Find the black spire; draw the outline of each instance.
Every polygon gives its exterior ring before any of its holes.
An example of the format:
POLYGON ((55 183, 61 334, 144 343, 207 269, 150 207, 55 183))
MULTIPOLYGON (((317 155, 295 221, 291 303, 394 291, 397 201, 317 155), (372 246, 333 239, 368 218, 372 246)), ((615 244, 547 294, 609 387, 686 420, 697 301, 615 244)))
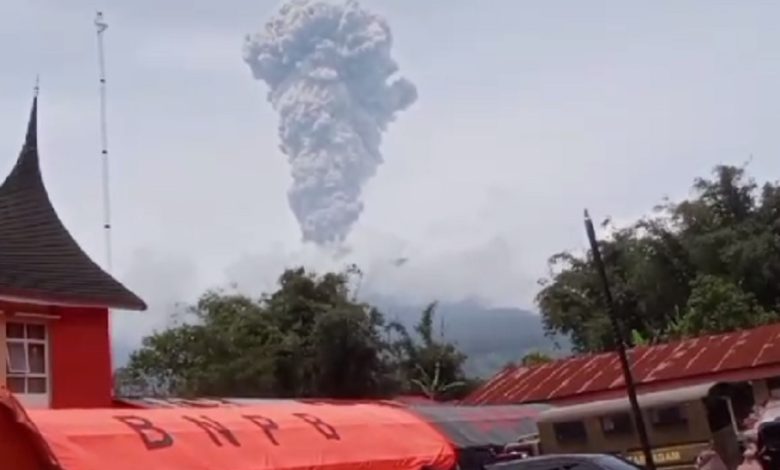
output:
POLYGON ((18 180, 24 180, 24 184, 31 185, 29 184, 43 185, 39 165, 39 161, 37 145, 37 90, 33 100, 30 112, 25 141, 16 163, 2 186, 10 185, 15 187, 18 180))
POLYGON ((38 98, 36 89, 36 94, 34 96, 29 118, 27 131, 25 143, 25 148, 32 149, 37 149, 37 104, 38 98))
POLYGON ((0 187, 0 297, 9 297, 47 302, 56 305, 80 305, 144 310, 146 306, 142 300, 93 262, 72 237, 60 220, 48 196, 40 170, 37 140, 37 86, 24 145, 13 169, 0 187))

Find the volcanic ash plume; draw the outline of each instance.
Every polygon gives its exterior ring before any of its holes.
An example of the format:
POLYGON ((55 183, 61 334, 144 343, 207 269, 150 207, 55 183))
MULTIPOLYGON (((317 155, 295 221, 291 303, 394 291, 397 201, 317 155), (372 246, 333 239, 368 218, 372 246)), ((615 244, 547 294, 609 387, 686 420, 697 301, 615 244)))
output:
POLYGON ((279 132, 282 151, 288 156, 294 183, 288 192, 289 203, 301 227, 304 241, 312 241, 320 245, 336 244, 343 241, 362 211, 361 191, 364 183, 374 175, 382 160, 380 146, 382 134, 397 112, 410 106, 417 98, 416 87, 409 80, 393 77, 399 68, 391 56, 392 34, 384 19, 363 9, 353 0, 340 5, 323 1, 293 0, 281 8, 278 14, 266 24, 265 31, 247 38, 244 48, 244 60, 251 68, 254 77, 267 83, 270 89, 268 99, 280 116, 279 132))

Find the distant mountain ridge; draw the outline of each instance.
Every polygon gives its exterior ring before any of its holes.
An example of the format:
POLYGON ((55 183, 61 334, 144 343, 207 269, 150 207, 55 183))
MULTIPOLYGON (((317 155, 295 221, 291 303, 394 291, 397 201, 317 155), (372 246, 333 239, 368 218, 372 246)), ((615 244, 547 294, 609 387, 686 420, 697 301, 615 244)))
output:
MULTIPOLYGON (((443 338, 456 344, 461 351, 468 355, 466 366, 467 373, 472 376, 486 378, 493 375, 509 362, 519 362, 526 353, 536 350, 547 353, 556 357, 564 355, 569 351, 569 344, 564 337, 553 339, 546 337, 539 314, 517 308, 492 308, 475 301, 466 300, 458 302, 444 302, 437 304, 435 326, 438 334, 443 325, 443 338)), ((418 321, 425 305, 409 305, 390 298, 372 298, 366 300, 380 309, 388 321, 396 320, 411 329, 418 321)))
MULTIPOLYGON (((442 302, 437 304, 435 323, 437 335, 443 325, 443 338, 456 344, 463 353, 467 354, 466 371, 472 377, 489 378, 510 362, 519 362, 526 353, 536 350, 558 357, 567 354, 570 348, 568 341, 564 338, 551 339, 545 336, 541 318, 537 313, 517 308, 500 308, 488 307, 476 301, 465 300, 458 302, 442 302)), ((408 304, 394 298, 371 296, 364 300, 380 309, 388 321, 398 321, 411 331, 414 326, 419 320, 425 304, 408 304)), ((113 342, 115 367, 126 365, 130 353, 141 344, 133 344, 116 337, 113 342)))

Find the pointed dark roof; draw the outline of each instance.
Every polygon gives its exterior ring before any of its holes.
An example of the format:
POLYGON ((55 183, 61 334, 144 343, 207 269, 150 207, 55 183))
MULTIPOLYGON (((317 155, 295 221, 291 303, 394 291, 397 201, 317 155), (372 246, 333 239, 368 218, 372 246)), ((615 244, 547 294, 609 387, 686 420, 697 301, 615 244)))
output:
POLYGON ((33 102, 25 143, 14 167, 0 187, 0 297, 11 297, 57 305, 78 305, 143 310, 147 307, 144 302, 96 264, 89 257, 79 246, 61 222, 52 205, 42 179, 37 144, 37 96, 33 102))

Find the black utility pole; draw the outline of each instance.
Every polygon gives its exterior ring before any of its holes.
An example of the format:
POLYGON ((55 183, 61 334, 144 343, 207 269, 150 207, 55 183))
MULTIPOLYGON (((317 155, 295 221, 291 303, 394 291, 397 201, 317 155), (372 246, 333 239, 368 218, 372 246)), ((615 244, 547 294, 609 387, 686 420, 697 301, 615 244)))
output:
POLYGON ((606 272, 596 237, 594 227, 587 210, 584 211, 585 225, 594 261, 602 283, 607 310, 611 323, 617 346, 617 350, 620 360, 629 400, 633 411, 634 421, 645 459, 645 467, 649 470, 656 470, 649 441, 643 417, 638 401, 634 382, 626 351, 626 347, 623 333, 614 304, 606 272))

